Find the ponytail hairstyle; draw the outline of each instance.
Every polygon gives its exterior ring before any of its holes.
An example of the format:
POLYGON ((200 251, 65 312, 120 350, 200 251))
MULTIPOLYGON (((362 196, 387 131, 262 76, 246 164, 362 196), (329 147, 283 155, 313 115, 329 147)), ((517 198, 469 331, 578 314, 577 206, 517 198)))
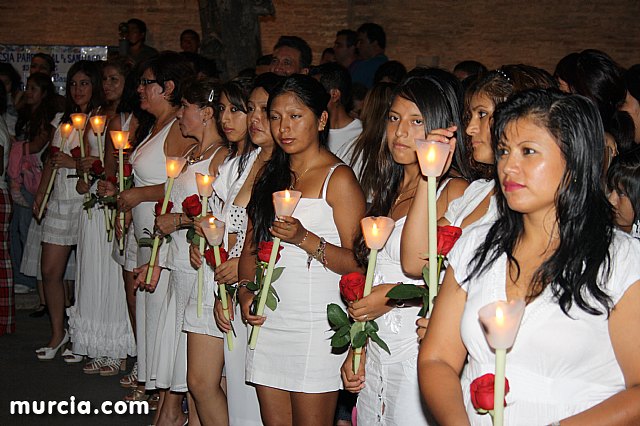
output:
MULTIPOLYGON (((295 178, 295 173, 291 170, 289 156, 276 144, 273 151, 271 159, 265 166, 261 175, 254 185, 251 199, 247 207, 248 215, 253 224, 253 239, 255 244, 272 239, 269 229, 275 218, 275 212, 272 200, 272 193, 289 188, 295 178)), ((318 121, 323 113, 327 111, 329 96, 322 85, 315 79, 305 75, 295 74, 280 81, 273 90, 269 97, 267 108, 271 115, 273 101, 278 97, 285 94, 292 94, 304 105, 312 111, 318 121)), ((326 148, 328 143, 329 122, 323 130, 318 132, 319 145, 326 148)))
MULTIPOLYGON (((597 108, 593 102, 583 96, 562 94, 554 90, 530 90, 518 94, 498 106, 494 113, 494 125, 492 131, 492 140, 497 163, 500 159, 496 149, 505 138, 505 129, 519 119, 528 118, 550 133, 558 145, 566 164, 564 172, 555 197, 555 208, 559 241, 558 248, 534 273, 526 299, 530 302, 548 287, 567 317, 574 304, 583 311, 592 315, 609 314, 613 302, 603 289, 610 272, 609 248, 613 237, 612 208, 605 195, 601 179, 604 145, 604 131, 597 108)), ((524 230, 522 213, 510 209, 503 192, 499 190, 496 194, 498 216, 471 263, 471 271, 465 282, 478 275, 484 273, 504 254, 520 276, 519 264, 513 253, 524 230)))
MULTIPOLYGON (((391 102, 400 97, 414 103, 420 111, 424 121, 424 136, 435 129, 448 127, 452 124, 456 125, 458 129, 455 136, 457 138, 456 157, 459 163, 459 170, 464 177, 468 177, 469 173, 462 158, 467 157, 463 143, 461 118, 462 94, 460 83, 453 75, 445 71, 437 69, 417 69, 411 71, 407 77, 397 86, 392 95, 391 102)), ((404 167, 394 161, 386 139, 386 131, 377 154, 377 165, 372 203, 366 216, 384 216, 388 215, 399 192, 404 176, 404 167)), ((360 265, 367 265, 368 251, 360 229, 354 240, 354 252, 360 265)), ((446 173, 440 181, 446 178, 446 173)))

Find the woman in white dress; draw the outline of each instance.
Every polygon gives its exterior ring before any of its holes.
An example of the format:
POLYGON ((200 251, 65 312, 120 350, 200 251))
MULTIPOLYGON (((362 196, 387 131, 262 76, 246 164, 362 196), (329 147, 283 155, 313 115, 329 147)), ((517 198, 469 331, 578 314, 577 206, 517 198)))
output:
MULTIPOLYGON (((255 181, 259 177, 270 158, 275 144, 269 126, 267 111, 268 97, 281 78, 272 73, 265 73, 256 78, 247 105, 247 125, 251 140, 259 148, 246 155, 246 159, 237 157, 225 163, 220 169, 220 174, 214 183, 214 190, 217 197, 224 201, 224 207, 220 213, 213 213, 226 223, 224 245, 229 251, 229 260, 214 271, 217 282, 232 286, 238 282, 238 263, 245 241, 247 222, 246 206, 249 202, 255 181)), ((224 355, 229 426, 261 426, 260 412, 255 386, 245 381, 245 366, 248 337, 248 328, 229 297, 229 306, 233 307, 230 313, 231 322, 225 318, 220 300, 216 299, 215 308, 215 317, 218 327, 225 333, 231 330, 233 323, 234 339, 234 348, 231 352, 224 344, 224 355)), ((200 261, 199 256, 193 260, 200 261)))
MULTIPOLYGON (((68 309, 69 319, 69 328, 74 354, 95 358, 82 369, 87 374, 99 374, 103 376, 117 375, 125 363, 127 355, 136 356, 134 336, 127 310, 126 296, 120 267, 112 257, 113 242, 108 241, 105 212, 101 205, 97 204, 91 208, 92 215, 91 219, 87 214, 80 215, 79 232, 77 250, 77 268, 74 306, 68 309)), ((114 62, 106 64, 103 70, 103 86, 107 105, 97 113, 106 116, 109 122, 115 116, 118 103, 123 93, 125 79, 130 67, 114 62), (117 81, 114 88, 113 79, 117 81)), ((100 147, 96 136, 89 124, 85 133, 89 148, 87 157, 79 162, 79 170, 89 172, 94 161, 106 160, 104 144, 100 147)), ((76 187, 80 194, 97 191, 97 184, 90 186, 79 178, 76 187)), ((113 168, 109 173, 113 175, 113 168)))
POLYGON ((190 422, 195 423, 199 419, 202 424, 227 424, 226 407, 226 397, 220 385, 224 360, 222 334, 215 324, 213 309, 216 288, 211 267, 205 266, 202 293, 203 315, 197 316, 197 271, 191 266, 189 258, 189 244, 186 238, 188 228, 192 226, 194 218, 183 212, 181 203, 188 197, 197 194, 196 173, 217 176, 219 167, 228 155, 226 141, 218 134, 214 111, 219 95, 219 87, 214 81, 200 81, 193 79, 185 82, 182 93, 182 106, 178 113, 179 123, 182 135, 198 142, 188 154, 186 168, 175 181, 171 195, 174 206, 172 212, 156 218, 156 227, 163 234, 172 236, 165 266, 169 271, 169 292, 161 312, 161 321, 156 349, 156 384, 160 387, 169 388, 174 392, 189 392, 190 422))
MULTIPOLYGON (((56 152, 44 166, 41 182, 33 204, 34 214, 38 214, 54 167, 58 170, 42 223, 43 225, 41 264, 44 292, 50 315, 52 334, 48 343, 36 352, 39 359, 44 360, 53 358, 60 347, 70 338, 64 328, 64 318, 65 298, 63 284, 63 277, 67 261, 73 247, 77 244, 79 217, 82 211, 83 196, 76 191, 74 180, 67 177, 76 173, 76 160, 69 155, 73 148, 79 147, 78 133, 73 131, 63 150, 56 152)), ((96 63, 88 61, 79 61, 72 66, 67 75, 67 94, 65 112, 55 117, 54 125, 58 127, 53 137, 51 145, 59 148, 61 143, 59 125, 70 121, 70 114, 76 112, 90 113, 102 104, 103 94, 100 74, 96 63)))
MULTIPOLYGON (((384 165, 376 174, 377 188, 386 188, 376 192, 367 216, 388 216, 395 220, 395 226, 389 239, 378 256, 372 294, 349 305, 349 314, 358 321, 378 319, 379 335, 389 347, 391 354, 387 354, 379 345, 367 344, 366 361, 362 360, 358 375, 353 374, 351 350, 342 368, 345 388, 353 392, 359 392, 357 404, 358 423, 369 425, 377 424, 392 425, 427 425, 429 417, 422 404, 418 385, 417 368, 418 344, 415 333, 415 322, 421 306, 398 306, 385 295, 398 283, 424 285, 421 276, 411 276, 403 272, 400 262, 400 243, 403 226, 419 182, 423 180, 416 155, 414 139, 424 139, 431 130, 454 123, 459 126, 462 108, 459 101, 462 89, 457 79, 451 74, 436 71, 406 78, 395 89, 387 116, 385 146, 377 163, 384 165)), ((449 202, 461 196, 468 184, 464 178, 451 178, 448 169, 439 180, 437 199, 438 216, 442 216, 449 202)), ((366 266, 369 251, 360 232, 355 244, 359 261, 366 266)), ((459 166, 459 172, 466 177, 469 173, 467 169, 459 166)), ((465 149, 460 146, 453 149, 465 149)))
POLYGON ((249 224, 239 268, 239 294, 242 316, 249 324, 262 326, 256 349, 247 352, 246 380, 256 384, 263 423, 267 425, 282 424, 332 425, 340 381, 339 370, 345 355, 332 353, 326 311, 327 303, 341 303, 338 285, 340 275, 359 269, 350 247, 364 212, 365 203, 363 194, 351 169, 341 165, 340 160, 327 150, 328 116, 326 109, 329 97, 320 83, 309 76, 293 75, 280 83, 269 98, 268 109, 272 134, 277 144, 270 160, 256 184, 248 206, 249 224), (250 306, 256 296, 241 284, 255 279, 256 252, 259 242, 281 238, 283 248, 278 265, 284 267, 283 275, 273 284, 281 298, 277 309, 259 317, 251 313, 250 306), (272 201, 272 192, 293 188, 303 194, 292 216, 276 218, 272 201))
MULTIPOLYGON (((458 156, 457 164, 469 162, 473 172, 471 176, 472 181, 461 197, 449 204, 443 216, 439 214, 438 226, 456 226, 464 229, 472 224, 489 223, 495 220, 496 214, 494 195, 495 158, 491 145, 490 126, 494 109, 509 96, 520 91, 533 88, 547 88, 556 87, 555 79, 544 70, 526 65, 507 65, 483 75, 467 89, 465 96, 466 136, 464 145, 474 153, 472 159, 465 159, 465 156, 458 156)), ((402 268, 411 275, 420 275, 425 262, 420 254, 427 252, 428 236, 427 208, 428 202, 427 182, 424 180, 419 183, 415 200, 408 213, 403 233, 401 248, 402 268)), ((450 127, 445 129, 433 129, 428 139, 448 143, 455 143, 454 137, 464 137, 454 133, 458 127, 450 127)), ((423 319, 421 324, 426 325, 423 319)))
POLYGON ((601 174, 604 154, 604 132, 597 109, 592 102, 580 96, 537 90, 518 94, 496 109, 492 141, 496 149, 498 181, 501 191, 496 195, 499 215, 497 222, 470 229, 449 254, 450 264, 419 355, 420 384, 427 404, 440 424, 471 425, 491 425, 491 417, 476 413, 470 398, 470 382, 486 373, 493 373, 495 357, 478 322, 478 310, 485 305, 500 300, 525 299, 526 309, 514 344, 507 354, 506 375, 511 389, 506 396, 505 424, 566 425, 623 425, 640 423, 640 363, 637 356, 637 342, 640 337, 640 321, 636 312, 640 299, 640 242, 614 229, 612 209, 603 190, 601 174))
MULTIPOLYGON (((134 187, 119 194, 118 201, 119 208, 127 212, 131 211, 135 237, 136 240, 149 237, 146 231, 153 232, 155 219, 154 208, 156 202, 164 197, 164 186, 167 180, 165 162, 167 156, 181 156, 194 141, 182 137, 176 118, 180 106, 181 96, 181 80, 192 74, 189 64, 177 53, 165 52, 141 64, 142 75, 137 88, 141 103, 141 108, 153 116, 150 122, 141 119, 136 136, 140 141, 130 156, 129 161, 133 167, 134 187)), ((139 380, 145 382, 146 389, 156 389, 154 377, 153 362, 161 308, 168 290, 168 271, 160 274, 153 292, 147 292, 138 287, 136 305, 136 326, 138 354, 138 370, 139 380)), ((158 424, 158 419, 161 415, 170 422, 184 421, 181 405, 183 395, 175 394, 162 390, 154 424, 158 424)), ((150 260, 151 247, 138 247, 136 258, 138 266, 146 265, 150 260)), ((162 244, 157 259, 166 259, 167 244, 162 244)), ((137 275, 140 280, 144 280, 146 273, 137 275)))

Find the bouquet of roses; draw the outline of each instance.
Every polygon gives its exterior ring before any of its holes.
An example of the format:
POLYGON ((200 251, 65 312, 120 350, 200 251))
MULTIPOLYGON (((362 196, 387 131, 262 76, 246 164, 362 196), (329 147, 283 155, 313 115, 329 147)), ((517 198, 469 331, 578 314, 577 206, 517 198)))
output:
MULTIPOLYGON (((350 344, 354 349, 363 348, 369 338, 376 343, 390 355, 390 351, 387 345, 377 334, 379 328, 375 320, 369 320, 365 322, 352 322, 345 311, 338 304, 329 304, 327 307, 328 320, 335 333, 331 338, 331 346, 335 348, 342 348, 350 344)), ((353 272, 342 276, 339 284, 341 296, 347 303, 357 301, 363 297, 365 284, 365 275, 359 272, 353 272)))
MULTIPOLYGON (((446 257, 460 236, 462 232, 461 228, 453 226, 438 226, 437 231, 437 272, 436 277, 440 278, 441 269, 446 257)), ((386 296, 391 299, 400 300, 407 300, 411 299, 422 298, 423 302, 423 306, 418 314, 420 316, 425 317, 428 311, 429 301, 429 295, 428 286, 409 284, 399 284, 390 290, 386 296)), ((423 269, 423 279, 428 285, 429 277, 429 266, 425 265, 423 269)))
MULTIPOLYGON (((138 245, 141 247, 153 247, 153 241, 156 233, 152 233, 148 228, 144 228, 143 233, 148 236, 138 239, 138 245)), ((154 207, 154 214, 156 217, 161 214, 162 206, 165 198, 162 198, 157 201, 154 207)), ((173 203, 170 201, 168 201, 166 213, 170 213, 173 207, 173 203)), ((167 243, 171 241, 171 234, 164 235, 164 239, 167 243)), ((162 240, 159 242, 162 244, 162 240)))
MULTIPOLYGON (((252 314, 256 314, 257 303, 263 290, 263 286, 272 249, 273 245, 273 241, 264 241, 259 243, 258 247, 256 267, 256 278, 254 282, 248 282, 245 287, 256 294, 251 308, 252 314)), ((274 286, 270 284, 266 298, 266 305, 270 310, 275 311, 280 300, 274 286)), ((275 282, 282 274, 284 267, 275 267, 273 273, 271 283, 275 282)), ((280 245, 276 259, 276 264, 281 256, 280 251, 284 248, 280 245)))

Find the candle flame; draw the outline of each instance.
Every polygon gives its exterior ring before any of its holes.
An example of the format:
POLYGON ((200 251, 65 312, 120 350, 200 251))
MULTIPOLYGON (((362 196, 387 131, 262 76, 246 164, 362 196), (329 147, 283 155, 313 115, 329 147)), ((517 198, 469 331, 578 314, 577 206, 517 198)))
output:
POLYGON ((208 184, 210 180, 210 176, 208 175, 203 175, 203 182, 206 184, 208 184))
POLYGON ((290 192, 287 190, 285 190, 285 194, 284 198, 287 200, 289 200, 291 197, 290 192))
POLYGON ((429 148, 427 155, 427 161, 430 163, 432 163, 436 161, 436 152, 435 148, 431 147, 429 148))
POLYGON ((504 314, 502 308, 498 307, 496 309, 496 321, 499 326, 503 326, 505 321, 504 314))
POLYGON ((210 217, 208 221, 210 225, 214 227, 214 228, 216 227, 215 224, 215 219, 214 217, 210 217))
POLYGON ((377 236, 379 232, 378 228, 376 223, 373 223, 372 230, 372 234, 375 236, 377 236))

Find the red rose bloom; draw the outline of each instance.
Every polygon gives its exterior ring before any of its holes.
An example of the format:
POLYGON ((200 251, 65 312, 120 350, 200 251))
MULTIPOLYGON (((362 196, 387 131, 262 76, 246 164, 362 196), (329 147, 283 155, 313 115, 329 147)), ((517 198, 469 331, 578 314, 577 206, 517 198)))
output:
MULTIPOLYGON (((158 200, 154 208, 156 217, 162 214, 161 212, 163 201, 164 203, 164 198, 159 200, 158 200)), ((165 213, 170 213, 173 207, 173 203, 170 201, 168 201, 167 208, 165 213)))
MULTIPOLYGON (((204 255, 206 262, 213 267, 215 267, 220 266, 215 264, 215 258, 214 249, 212 248, 208 248, 210 249, 205 250, 204 255)), ((224 248, 220 247, 220 256, 221 264, 226 262, 228 259, 228 254, 224 248)))
MULTIPOLYGON (((273 245, 273 241, 264 241, 259 243, 258 248, 258 252, 257 254, 259 261, 267 263, 269 262, 273 245)), ((278 249, 278 253, 276 259, 276 264, 280 258, 280 252, 283 248, 281 245, 278 249)))
POLYGON ((80 158, 81 156, 81 151, 80 147, 76 147, 72 149, 71 149, 70 153, 73 158, 80 158))
POLYGON ((60 148, 55 146, 51 146, 50 149, 50 154, 53 155, 60 151, 60 148))
POLYGON ((462 230, 461 228, 454 226, 437 226, 437 252, 439 255, 446 256, 450 251, 453 247, 455 243, 459 238, 461 236, 462 230))
POLYGON ((198 194, 193 194, 185 199, 182 203, 182 209, 184 213, 191 217, 195 217, 200 215, 202 211, 202 206, 200 198, 198 194))
POLYGON ((132 165, 130 164, 124 164, 123 167, 123 173, 124 177, 128 177, 132 175, 132 165))
POLYGON ((117 179, 116 176, 108 176, 106 179, 107 181, 111 183, 115 186, 117 187, 118 185, 119 184, 117 179))
POLYGON ((365 275, 359 272, 353 272, 342 276, 339 283, 340 291, 343 298, 348 302, 356 301, 362 298, 363 296, 365 284, 365 275))
MULTIPOLYGON (((475 379, 470 386, 471 400, 473 405, 476 410, 484 410, 488 411, 494 409, 494 388, 495 378, 494 374, 488 373, 475 379)), ((509 391, 509 382, 505 377, 505 396, 509 391)), ((505 400, 505 407, 506 405, 506 398, 505 400)))
POLYGON ((104 168, 101 161, 99 160, 95 160, 92 164, 91 169, 92 173, 96 175, 100 175, 104 172, 104 168))

